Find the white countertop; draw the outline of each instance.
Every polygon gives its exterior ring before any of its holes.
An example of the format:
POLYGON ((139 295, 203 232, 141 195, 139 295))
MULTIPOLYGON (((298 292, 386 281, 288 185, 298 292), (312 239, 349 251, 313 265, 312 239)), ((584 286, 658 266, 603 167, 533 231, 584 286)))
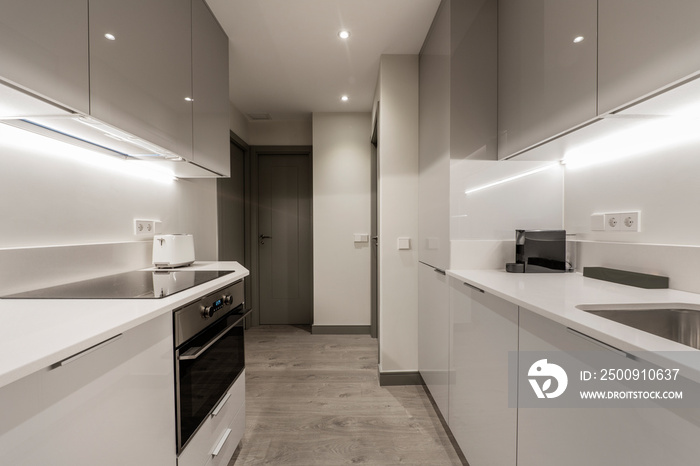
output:
MULTIPOLYGON (((692 348, 577 309, 578 305, 615 304, 687 304, 700 309, 700 294, 667 289, 645 289, 622 285, 585 277, 579 273, 546 273, 542 274, 508 273, 503 270, 447 270, 448 275, 580 332, 627 352, 643 351, 663 354, 664 358, 673 360, 696 370, 700 367, 700 352, 692 348)), ((660 362, 657 358, 651 357, 652 362, 660 362)))
POLYGON ((200 296, 232 283, 248 275, 248 270, 236 262, 196 262, 192 265, 175 270, 199 270, 226 271, 231 270, 235 272, 161 299, 0 299, 0 388, 41 369, 49 366, 156 317, 168 313, 200 296))

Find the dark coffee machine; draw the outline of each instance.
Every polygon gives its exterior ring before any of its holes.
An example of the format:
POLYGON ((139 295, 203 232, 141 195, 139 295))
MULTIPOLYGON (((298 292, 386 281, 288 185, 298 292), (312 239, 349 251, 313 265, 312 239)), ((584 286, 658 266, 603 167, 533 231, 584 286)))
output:
POLYGON ((509 272, 540 273, 559 273, 568 271, 566 259, 566 230, 516 230, 516 239, 515 243, 516 253, 516 262, 507 264, 505 269, 509 272))

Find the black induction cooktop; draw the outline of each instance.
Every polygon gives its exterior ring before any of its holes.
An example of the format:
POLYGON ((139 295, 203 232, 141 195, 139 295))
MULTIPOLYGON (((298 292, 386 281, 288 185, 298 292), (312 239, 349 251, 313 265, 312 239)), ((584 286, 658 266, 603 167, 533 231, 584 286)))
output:
POLYGON ((172 270, 162 271, 134 271, 34 290, 4 296, 0 298, 19 299, 154 299, 163 298, 234 272, 230 271, 172 270))

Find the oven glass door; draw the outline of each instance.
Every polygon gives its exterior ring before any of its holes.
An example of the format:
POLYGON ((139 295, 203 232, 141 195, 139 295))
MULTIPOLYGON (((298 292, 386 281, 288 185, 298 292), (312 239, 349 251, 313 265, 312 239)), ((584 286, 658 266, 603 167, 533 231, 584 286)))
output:
POLYGON ((178 454, 217 404, 244 368, 244 322, 237 308, 182 345, 176 350, 177 366, 176 370, 177 384, 176 392, 178 424, 178 454))

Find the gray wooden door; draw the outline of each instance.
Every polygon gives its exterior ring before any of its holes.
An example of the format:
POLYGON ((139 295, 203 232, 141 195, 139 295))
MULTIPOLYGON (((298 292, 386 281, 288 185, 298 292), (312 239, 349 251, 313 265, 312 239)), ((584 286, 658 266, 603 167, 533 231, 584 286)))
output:
POLYGON ((259 157, 259 199, 258 216, 260 284, 260 324, 312 324, 312 269, 311 204, 312 200, 310 155, 261 155, 259 157))

